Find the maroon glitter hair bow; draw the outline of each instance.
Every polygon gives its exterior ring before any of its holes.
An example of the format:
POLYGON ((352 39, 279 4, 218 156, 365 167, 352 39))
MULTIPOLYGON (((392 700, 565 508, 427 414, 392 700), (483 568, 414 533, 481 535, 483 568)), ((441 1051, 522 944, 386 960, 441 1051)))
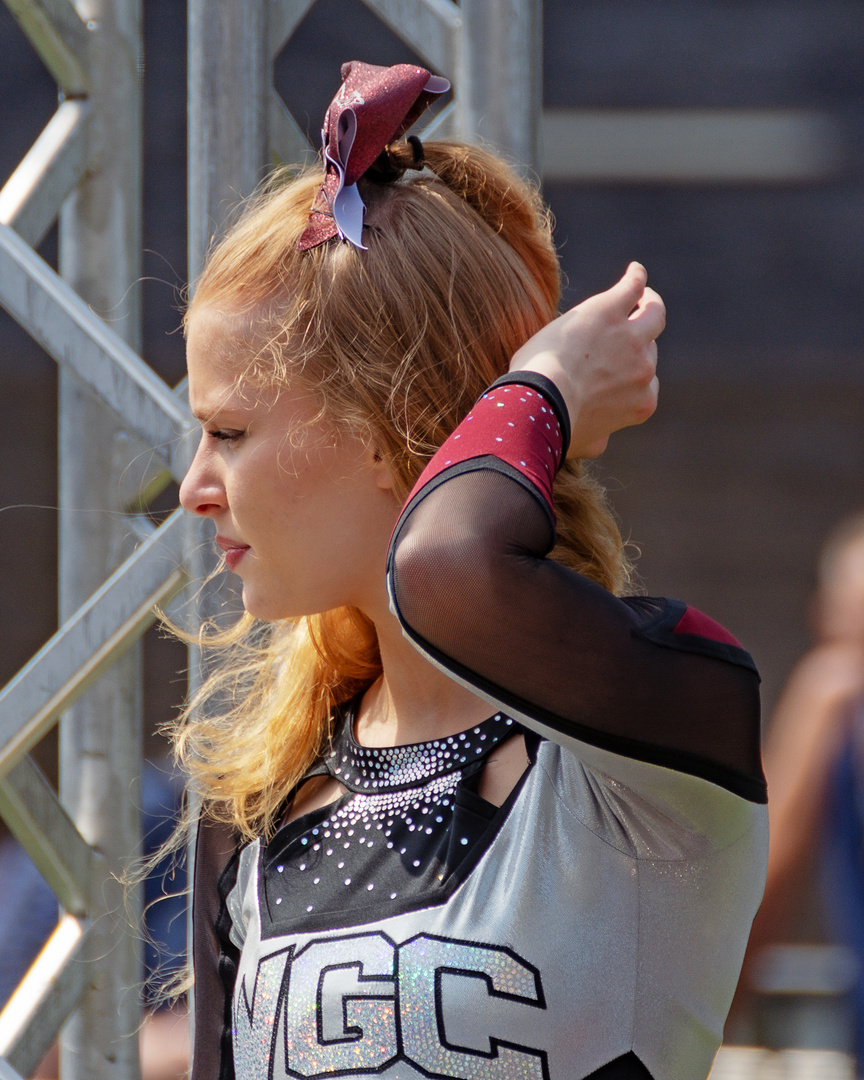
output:
POLYGON ((341 66, 342 86, 327 110, 322 133, 322 156, 325 168, 325 178, 310 215, 309 223, 298 241, 298 250, 308 250, 337 235, 363 250, 362 233, 365 206, 356 188, 357 181, 373 164, 388 144, 404 134, 438 95, 447 91, 451 85, 446 79, 432 75, 422 68, 406 64, 384 67, 354 61, 341 66))

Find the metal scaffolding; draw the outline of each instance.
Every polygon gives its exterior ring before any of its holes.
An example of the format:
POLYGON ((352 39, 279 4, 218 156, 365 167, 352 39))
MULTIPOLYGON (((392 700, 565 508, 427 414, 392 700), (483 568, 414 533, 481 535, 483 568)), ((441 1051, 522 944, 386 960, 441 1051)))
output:
MULTIPOLYGON (((240 6, 220 0, 189 0, 189 272, 194 282, 208 244, 233 206, 254 190, 272 160, 300 163, 316 153, 273 86, 272 64, 312 6, 315 0, 248 0, 240 6)), ((453 100, 426 126, 425 137, 483 138, 520 165, 534 169, 538 162, 538 136, 541 100, 541 0, 464 0, 458 5, 450 0, 363 0, 367 7, 411 48, 431 70, 448 78, 453 85, 453 100)))
MULTIPOLYGON (((185 471, 195 435, 182 390, 169 388, 138 355, 141 331, 136 288, 141 248, 141 0, 4 0, 60 88, 59 108, 0 193, 0 303, 60 366, 60 629, 0 693, 0 813, 54 891, 63 913, 51 938, 0 1016, 0 1080, 28 1077, 62 1029, 62 1080, 134 1080, 138 1075, 140 936, 128 931, 116 874, 139 845, 137 810, 129 794, 140 766, 140 636, 154 619, 153 611, 202 574, 202 534, 175 512, 158 529, 132 510, 185 471), (34 744, 60 722, 60 796, 56 794, 28 755, 34 744), (59 218, 59 275, 34 250, 59 218)), ((232 207, 256 187, 271 160, 304 161, 313 151, 273 87, 272 64, 315 0, 189 0, 189 277, 193 281, 232 207)), ((452 80, 454 98, 429 124, 425 134, 482 137, 516 160, 535 167, 540 99, 540 0, 363 0, 430 68, 452 80)))

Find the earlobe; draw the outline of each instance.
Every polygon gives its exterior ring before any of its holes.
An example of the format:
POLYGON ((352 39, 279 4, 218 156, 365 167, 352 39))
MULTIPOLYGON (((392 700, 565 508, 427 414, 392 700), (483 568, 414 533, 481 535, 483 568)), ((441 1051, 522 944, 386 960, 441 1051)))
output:
POLYGON ((394 480, 389 462, 385 458, 377 447, 371 446, 372 453, 373 471, 375 475, 376 486, 380 489, 386 491, 391 491, 395 488, 394 480))

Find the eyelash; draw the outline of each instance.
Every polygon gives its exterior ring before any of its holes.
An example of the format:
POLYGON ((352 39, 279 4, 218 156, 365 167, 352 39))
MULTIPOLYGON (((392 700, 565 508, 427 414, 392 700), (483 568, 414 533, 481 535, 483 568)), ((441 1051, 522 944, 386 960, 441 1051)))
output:
POLYGON ((240 439, 245 432, 239 431, 227 431, 219 429, 207 432, 209 437, 221 442, 234 443, 240 439))

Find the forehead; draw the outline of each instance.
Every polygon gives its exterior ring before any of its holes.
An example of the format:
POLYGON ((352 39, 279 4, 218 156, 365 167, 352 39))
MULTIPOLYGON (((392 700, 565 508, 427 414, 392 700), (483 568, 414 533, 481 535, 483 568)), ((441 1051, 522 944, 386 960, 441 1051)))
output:
POLYGON ((254 354, 249 316, 226 313, 211 307, 204 307, 191 313, 188 324, 186 352, 190 406, 197 418, 203 419, 227 407, 251 406, 256 398, 260 398, 260 391, 253 396, 245 384, 244 375, 254 354))
POLYGON ((250 377, 250 369, 262 346, 263 334, 255 335, 253 318, 244 314, 228 314, 212 307, 204 307, 190 315, 187 330, 187 365, 190 408, 197 419, 204 424, 217 419, 228 422, 232 417, 244 424, 251 419, 259 420, 266 415, 290 428, 324 422, 320 398, 294 373, 289 382, 250 377))
POLYGON ((227 312, 210 306, 205 306, 190 313, 187 326, 187 365, 194 370, 196 375, 218 370, 236 376, 242 369, 244 358, 248 363, 252 348, 252 321, 248 315, 227 312))

